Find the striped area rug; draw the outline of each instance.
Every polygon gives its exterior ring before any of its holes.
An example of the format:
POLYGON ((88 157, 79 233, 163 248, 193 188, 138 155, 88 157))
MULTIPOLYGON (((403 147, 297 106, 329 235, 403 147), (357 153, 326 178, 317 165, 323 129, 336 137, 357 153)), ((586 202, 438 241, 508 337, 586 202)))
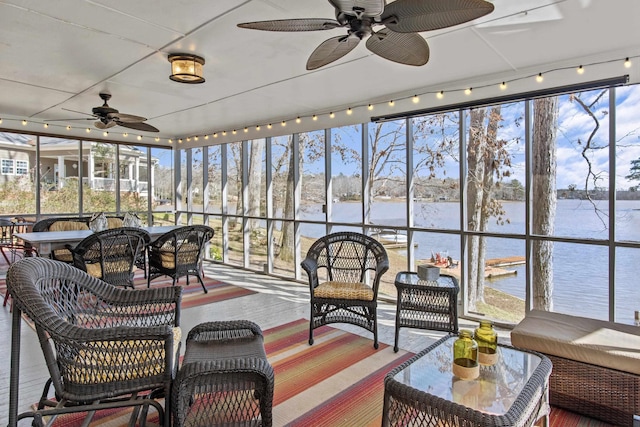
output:
MULTIPOLYGON (((204 293, 202 287, 196 277, 189 277, 189 286, 186 285, 186 278, 180 278, 177 283, 183 287, 181 308, 184 309, 240 297, 257 293, 256 291, 233 285, 214 279, 205 276, 203 281, 208 292, 204 293)), ((143 289, 147 287, 147 279, 145 279, 142 271, 138 270, 134 277, 134 286, 138 289, 143 289)), ((163 276, 153 280, 150 287, 170 286, 173 279, 163 276)), ((5 279, 0 279, 0 292, 2 300, 6 291, 6 283, 5 279)))
MULTIPOLYGON (((409 359, 413 355, 402 350, 393 354, 392 347, 381 343, 378 350, 373 349, 372 340, 327 326, 317 329, 314 334, 314 346, 308 346, 308 320, 301 319, 265 331, 265 349, 275 372, 275 382, 273 415, 275 427, 305 427, 309 426, 336 427, 357 427, 380 426, 382 419, 383 391, 383 377, 394 367, 409 359)), ((554 408, 551 415, 550 427, 608 427, 607 424, 587 419, 576 414, 554 408)), ((123 427, 127 425, 129 410, 111 410, 97 413, 91 425, 105 427, 123 427)), ((78 427, 81 423, 81 417, 76 415, 61 417, 55 422, 54 427, 78 427)), ((154 413, 149 416, 147 425, 158 426, 158 416, 154 413)))

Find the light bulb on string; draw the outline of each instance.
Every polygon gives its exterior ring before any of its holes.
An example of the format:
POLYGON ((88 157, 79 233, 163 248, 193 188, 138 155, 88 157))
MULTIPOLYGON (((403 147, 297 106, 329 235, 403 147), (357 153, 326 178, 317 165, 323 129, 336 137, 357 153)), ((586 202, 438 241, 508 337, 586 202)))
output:
POLYGON ((540 73, 536 76, 536 80, 539 84, 540 83, 544 80, 542 73, 540 73))
POLYGON ((244 130, 245 133, 248 133, 248 127, 245 127, 244 130))
POLYGON ((346 112, 347 115, 352 115, 352 111, 351 107, 349 107, 346 112))
POLYGON ((312 119, 313 121, 317 121, 317 115, 314 114, 312 117, 312 119))
POLYGON ((418 95, 414 95, 412 99, 412 101, 415 105, 416 104, 420 102, 420 97, 419 99, 418 95))
POLYGON ((22 120, 22 125, 25 126, 28 124, 27 120, 22 120))
POLYGON ((630 60, 631 59, 627 57, 624 62, 624 67, 626 68, 630 68, 632 64, 630 60))
POLYGON ((442 91, 439 91, 436 95, 437 98, 440 99, 444 98, 444 91, 440 90, 442 91))
POLYGON ((296 119, 296 123, 299 123, 297 124, 301 123, 301 118, 298 116, 296 119))
POLYGON ((471 95, 472 91, 472 88, 470 87, 466 89, 465 89, 464 93, 467 95, 471 95))
POLYGON ((584 74, 584 70, 585 71, 582 65, 580 65, 576 70, 576 72, 580 75, 584 74))
POLYGON ((367 108, 368 108, 369 111, 373 110, 374 108, 373 104, 369 104, 367 108))
POLYGON ((329 117, 333 119, 335 116, 336 115, 332 112, 330 112, 329 117))
POLYGON ((388 103, 389 106, 392 107, 395 105, 394 101, 392 100, 391 99, 388 103))
POLYGON ((507 86, 506 82, 502 82, 499 87, 500 87, 500 90, 506 90, 507 86))

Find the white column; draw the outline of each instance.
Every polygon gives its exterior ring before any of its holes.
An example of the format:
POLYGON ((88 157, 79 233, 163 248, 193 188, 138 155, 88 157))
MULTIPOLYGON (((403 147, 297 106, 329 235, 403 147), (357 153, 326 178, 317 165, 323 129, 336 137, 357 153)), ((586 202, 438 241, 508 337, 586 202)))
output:
POLYGON ((58 156, 58 181, 57 185, 59 189, 63 188, 64 184, 64 178, 66 177, 66 173, 64 161, 64 157, 62 156, 58 156))

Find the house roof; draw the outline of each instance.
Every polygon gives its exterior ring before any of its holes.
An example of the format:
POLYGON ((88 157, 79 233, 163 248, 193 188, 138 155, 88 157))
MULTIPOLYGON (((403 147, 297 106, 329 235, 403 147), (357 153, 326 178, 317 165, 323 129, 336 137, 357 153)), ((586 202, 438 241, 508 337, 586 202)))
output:
MULTIPOLYGON (((519 92, 628 74, 630 83, 639 82, 640 56, 640 3, 636 0, 493 0, 494 12, 470 23, 420 34, 428 41, 432 53, 428 64, 418 67, 402 65, 374 56, 362 43, 342 59, 316 70, 306 71, 305 64, 312 51, 327 38, 344 34, 345 29, 296 33, 256 31, 238 28, 237 23, 261 20, 335 16, 330 2, 321 0, 152 0, 60 0, 54 1, 0 0, 0 53, 4 59, 0 65, 0 127, 10 130, 62 134, 85 138, 94 121, 87 113, 103 103, 97 94, 107 90, 112 96, 109 105, 123 113, 147 117, 147 122, 161 130, 158 134, 116 127, 110 129, 107 139, 137 143, 133 136, 142 135, 141 144, 168 146, 168 139, 184 138, 183 147, 246 139, 365 122, 375 115, 455 104, 466 100, 488 98, 502 94, 497 83, 508 82, 507 92, 519 92), (192 52, 205 58, 205 84, 191 85, 170 81, 169 53, 192 52), (621 60, 630 56, 635 65, 625 70, 621 60), (544 83, 538 83, 531 77, 543 72, 544 83), (579 76, 574 69, 581 64, 587 72, 579 76), (474 88, 470 97, 462 92, 467 87, 474 88), (442 90, 446 96, 440 101, 435 93, 442 90), (418 104, 412 103, 415 93, 421 96, 418 104), (351 106, 353 115, 344 114, 351 106), (395 100, 393 108, 386 102, 395 100)), ((102 138, 102 133, 94 129, 90 137, 102 138)))

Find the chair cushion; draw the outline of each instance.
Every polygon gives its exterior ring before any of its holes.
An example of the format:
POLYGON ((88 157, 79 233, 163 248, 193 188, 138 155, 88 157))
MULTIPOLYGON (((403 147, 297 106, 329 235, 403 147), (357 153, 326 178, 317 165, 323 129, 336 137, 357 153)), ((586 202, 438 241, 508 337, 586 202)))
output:
MULTIPOLYGON (((130 263, 126 260, 118 260, 120 261, 105 262, 105 267, 107 271, 116 272, 127 272, 131 267, 130 263)), ((101 265, 98 261, 95 263, 90 263, 85 265, 86 267, 87 273, 97 278, 102 278, 103 275, 101 265)))
MULTIPOLYGON (((89 343, 87 348, 79 352, 74 363, 69 364, 67 374, 70 381, 80 384, 91 384, 131 380, 159 374, 165 371, 163 361, 165 360, 164 349, 143 349, 144 342, 126 341, 100 341, 89 343), (112 369, 115 363, 119 369, 112 369)), ((181 327, 173 327, 173 348, 177 351, 181 338, 181 327)), ((174 360, 174 364, 179 361, 174 360)))
MULTIPOLYGON (((195 260, 197 252, 199 251, 199 246, 194 243, 185 243, 180 246, 177 257, 181 264, 193 262, 195 260)), ((164 251, 160 253, 160 257, 161 263, 164 268, 170 269, 174 269, 176 265, 174 257, 174 252, 164 251)))
POLYGON ((355 300, 361 300, 372 301, 374 297, 374 293, 370 286, 363 283, 328 281, 317 286, 314 291, 314 296, 318 298, 342 299, 355 300))
POLYGON ((61 231, 84 230, 88 230, 89 228, 87 224, 83 222, 79 221, 56 221, 50 225, 48 231, 61 231))
POLYGON ((121 218, 113 217, 108 217, 107 220, 107 228, 110 229, 118 228, 123 227, 123 221, 121 218))
POLYGON ((54 258, 57 260, 69 263, 73 263, 73 257, 71 253, 68 249, 57 249, 53 251, 54 258))

